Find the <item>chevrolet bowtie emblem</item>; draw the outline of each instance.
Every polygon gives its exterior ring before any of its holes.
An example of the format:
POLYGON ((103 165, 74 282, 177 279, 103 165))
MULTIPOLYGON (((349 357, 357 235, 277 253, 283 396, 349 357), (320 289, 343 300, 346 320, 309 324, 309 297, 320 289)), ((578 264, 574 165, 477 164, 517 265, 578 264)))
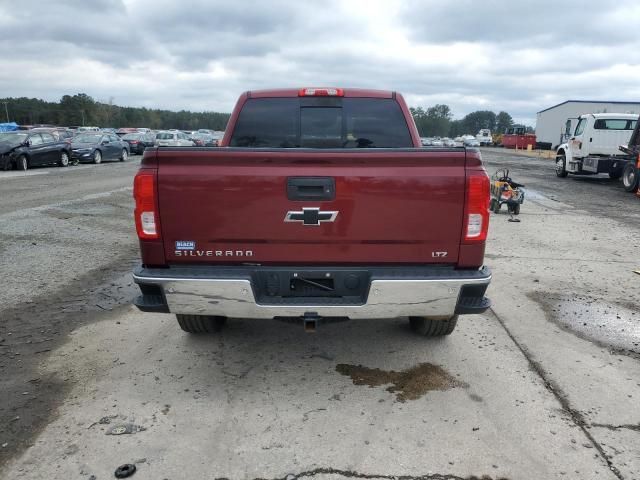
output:
POLYGON ((318 208, 303 208, 302 211, 288 211, 284 220, 286 222, 300 222, 306 226, 318 226, 323 222, 334 222, 338 214, 338 211, 322 211, 318 208))

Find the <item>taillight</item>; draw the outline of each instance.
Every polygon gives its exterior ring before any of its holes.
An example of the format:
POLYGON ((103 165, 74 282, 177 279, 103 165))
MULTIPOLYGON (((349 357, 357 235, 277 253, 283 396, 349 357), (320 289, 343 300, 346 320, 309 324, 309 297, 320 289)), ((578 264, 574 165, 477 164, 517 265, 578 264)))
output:
POLYGON ((339 88, 303 88, 299 90, 298 96, 333 96, 344 97, 344 90, 339 88))
POLYGON ((466 193, 466 198, 464 212, 464 224, 463 243, 477 243, 486 241, 489 221, 489 205, 490 195, 489 178, 484 170, 467 170, 466 193))
POLYGON ((133 193, 135 201, 135 211, 134 211, 137 234, 141 240, 158 239, 160 227, 157 208, 156 195, 156 170, 150 170, 146 171, 142 170, 135 175, 133 193))

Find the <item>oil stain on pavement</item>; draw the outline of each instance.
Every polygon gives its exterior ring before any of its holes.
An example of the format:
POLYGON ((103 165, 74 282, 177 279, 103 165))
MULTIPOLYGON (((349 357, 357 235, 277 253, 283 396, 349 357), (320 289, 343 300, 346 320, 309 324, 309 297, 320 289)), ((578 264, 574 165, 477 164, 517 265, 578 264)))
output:
POLYGON ((399 372, 391 370, 387 371, 376 368, 370 368, 359 365, 337 364, 336 371, 343 375, 350 377, 355 385, 366 385, 370 387, 375 387, 383 385, 391 385, 385 390, 396 394, 397 401, 403 402, 420 398, 430 391, 444 391, 456 387, 465 387, 466 385, 453 377, 440 366, 427 363, 423 363, 414 367, 399 372))

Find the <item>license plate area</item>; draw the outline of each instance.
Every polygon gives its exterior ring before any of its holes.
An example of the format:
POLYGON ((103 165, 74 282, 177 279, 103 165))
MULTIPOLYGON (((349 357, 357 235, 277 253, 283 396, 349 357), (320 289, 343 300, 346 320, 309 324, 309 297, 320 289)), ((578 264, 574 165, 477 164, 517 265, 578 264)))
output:
POLYGON ((298 276, 290 279, 290 296, 302 296, 309 297, 331 295, 335 293, 335 282, 333 278, 326 278, 306 277, 298 276))
POLYGON ((306 302, 323 304, 327 302, 331 304, 347 304, 360 305, 365 303, 369 288, 370 280, 369 272, 362 270, 308 269, 301 270, 283 269, 276 269, 257 272, 254 276, 253 286, 257 302, 263 304, 298 304, 306 302))

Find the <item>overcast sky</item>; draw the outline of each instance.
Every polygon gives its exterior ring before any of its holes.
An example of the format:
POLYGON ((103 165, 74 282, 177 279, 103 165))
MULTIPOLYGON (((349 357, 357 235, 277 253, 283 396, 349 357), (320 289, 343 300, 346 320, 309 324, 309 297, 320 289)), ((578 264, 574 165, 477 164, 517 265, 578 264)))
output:
POLYGON ((86 93, 98 100, 124 105, 177 109, 230 111, 241 91, 270 87, 335 86, 393 89, 403 93, 411 106, 450 105, 456 118, 478 109, 507 110, 518 120, 534 125, 536 111, 568 99, 640 100, 640 0, 567 0, 551 1, 433 0, 417 1, 367 0, 319 1, 303 0, 227 1, 103 0, 0 0, 0 28, 4 41, 0 74, 0 96, 25 96, 57 101, 63 94, 86 93))

